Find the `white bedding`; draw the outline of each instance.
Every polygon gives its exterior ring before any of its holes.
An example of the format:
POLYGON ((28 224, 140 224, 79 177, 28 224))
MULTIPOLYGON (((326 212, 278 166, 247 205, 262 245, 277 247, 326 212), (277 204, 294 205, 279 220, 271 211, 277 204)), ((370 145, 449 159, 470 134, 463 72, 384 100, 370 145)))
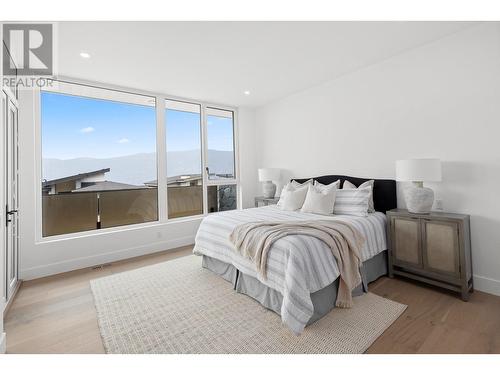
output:
POLYGON ((325 243, 316 238, 298 235, 284 237, 274 243, 269 252, 267 262, 267 274, 265 279, 260 276, 252 262, 238 254, 233 248, 228 238, 234 227, 241 223, 265 220, 273 221, 341 219, 349 222, 360 231, 366 240, 361 252, 362 262, 367 260, 387 249, 386 232, 386 215, 379 212, 370 214, 366 217, 359 217, 343 215, 326 216, 295 211, 282 211, 274 205, 269 206, 211 214, 204 218, 199 228, 195 241, 194 254, 208 256, 233 265, 242 272, 259 280, 264 284, 280 292, 283 296, 281 316, 284 323, 295 333, 300 334, 314 312, 310 294, 327 286, 338 278, 339 272, 335 259, 325 243))

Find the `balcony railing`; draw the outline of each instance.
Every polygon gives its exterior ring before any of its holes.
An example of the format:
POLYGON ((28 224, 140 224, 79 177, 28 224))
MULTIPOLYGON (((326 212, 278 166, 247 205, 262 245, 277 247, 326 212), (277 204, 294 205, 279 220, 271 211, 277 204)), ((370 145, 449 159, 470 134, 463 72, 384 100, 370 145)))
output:
POLYGON ((42 223, 42 233, 44 237, 54 235, 78 232, 110 227, 154 221, 158 220, 157 188, 145 188, 143 189, 119 190, 96 192, 88 192, 46 195, 42 197, 43 218, 42 223))
POLYGON ((176 218, 203 214, 203 189, 201 185, 195 186, 168 186, 168 218, 176 218))
MULTIPOLYGON (((145 188, 139 189, 113 190, 94 192, 78 192, 43 195, 42 200, 43 219, 42 224, 42 233, 44 237, 63 234, 149 222, 158 220, 157 188, 145 188)), ((168 218, 176 218, 203 214, 203 188, 200 184, 195 186, 168 186, 168 218)), ((209 186, 207 190, 208 213, 236 209, 236 185, 225 185, 223 186, 209 186)))

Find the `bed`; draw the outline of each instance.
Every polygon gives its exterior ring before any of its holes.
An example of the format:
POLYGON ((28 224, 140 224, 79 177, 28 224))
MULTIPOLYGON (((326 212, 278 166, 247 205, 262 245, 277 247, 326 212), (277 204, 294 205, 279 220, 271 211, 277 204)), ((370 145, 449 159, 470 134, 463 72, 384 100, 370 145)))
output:
MULTIPOLYGON (((250 296, 267 308, 281 315, 282 320, 295 334, 300 334, 306 326, 321 318, 334 308, 337 295, 339 272, 336 262, 326 244, 316 238, 303 235, 287 236, 277 241, 272 245, 267 261, 267 273, 265 278, 258 273, 253 262, 235 252, 228 238, 232 229, 241 223, 264 220, 281 221, 324 220, 327 216, 293 211, 283 211, 274 205, 262 207, 216 213, 207 216, 201 223, 195 239, 194 254, 202 256, 202 265, 232 283, 236 291, 250 296)), ((386 180, 374 179, 373 197, 376 212, 364 217, 341 215, 335 215, 331 218, 344 220, 350 223, 362 233, 366 240, 361 252, 362 264, 361 269, 362 283, 352 291, 354 296, 368 291, 368 284, 387 273, 387 244, 385 212, 396 207, 396 184, 394 180, 386 180)), ((340 179, 342 185, 346 179, 357 186, 370 179, 336 175, 329 175, 313 178, 323 184, 328 184, 340 179)), ((301 183, 309 179, 294 179, 301 183)))

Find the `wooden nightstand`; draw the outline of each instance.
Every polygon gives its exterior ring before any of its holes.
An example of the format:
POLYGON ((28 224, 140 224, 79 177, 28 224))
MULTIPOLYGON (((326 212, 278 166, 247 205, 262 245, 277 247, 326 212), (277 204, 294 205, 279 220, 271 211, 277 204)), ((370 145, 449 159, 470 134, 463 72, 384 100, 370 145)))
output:
POLYGON ((469 297, 469 293, 473 291, 470 233, 470 220, 469 215, 435 212, 428 214, 414 214, 402 209, 395 209, 387 212, 388 224, 387 228, 389 253, 389 276, 398 275, 407 277, 461 293, 462 300, 467 301, 469 297))
POLYGON ((277 204, 278 200, 279 202, 279 197, 268 198, 262 197, 255 197, 255 207, 259 207, 260 203, 261 204, 265 206, 273 204, 277 204))

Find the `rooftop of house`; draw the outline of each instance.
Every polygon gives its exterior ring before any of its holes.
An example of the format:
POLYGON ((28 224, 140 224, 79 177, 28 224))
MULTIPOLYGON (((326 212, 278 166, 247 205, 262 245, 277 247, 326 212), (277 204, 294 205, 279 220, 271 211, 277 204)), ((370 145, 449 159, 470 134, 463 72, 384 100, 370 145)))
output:
POLYGON ((89 186, 78 189, 72 190, 72 193, 87 192, 109 191, 116 190, 144 189, 147 186, 140 186, 123 183, 116 182, 110 181, 100 181, 102 182, 97 182, 89 186))
MULTIPOLYGON (((178 183, 183 183, 187 182, 196 181, 202 178, 200 174, 194 174, 192 175, 182 175, 172 176, 167 178, 167 184, 178 183)), ((158 184, 157 179, 143 183, 146 185, 149 186, 157 186, 158 184)))
POLYGON ((78 180, 93 176, 93 175, 102 174, 106 173, 110 171, 110 168, 103 168, 105 169, 101 169, 93 171, 77 174, 56 179, 51 180, 43 181, 43 185, 44 187, 52 185, 66 182, 71 181, 78 180))

